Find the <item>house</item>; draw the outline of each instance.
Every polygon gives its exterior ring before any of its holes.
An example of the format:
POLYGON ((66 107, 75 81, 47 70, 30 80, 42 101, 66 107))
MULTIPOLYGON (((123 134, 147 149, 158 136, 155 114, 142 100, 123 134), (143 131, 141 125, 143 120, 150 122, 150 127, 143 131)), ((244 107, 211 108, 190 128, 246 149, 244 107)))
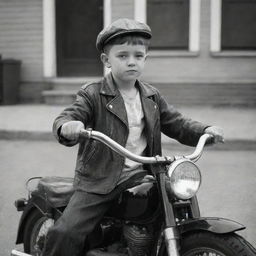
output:
POLYGON ((143 79, 155 85, 166 96, 168 101, 174 104, 246 105, 247 106, 256 106, 256 0, 250 0, 21 0, 0 0, 0 53, 3 58, 14 58, 22 61, 20 89, 19 95, 21 102, 44 102, 54 104, 62 103, 66 104, 74 99, 74 92, 84 83, 98 78, 105 72, 99 59, 99 54, 95 47, 95 40, 98 32, 112 21, 122 17, 131 18, 148 23, 152 27, 153 38, 143 79))

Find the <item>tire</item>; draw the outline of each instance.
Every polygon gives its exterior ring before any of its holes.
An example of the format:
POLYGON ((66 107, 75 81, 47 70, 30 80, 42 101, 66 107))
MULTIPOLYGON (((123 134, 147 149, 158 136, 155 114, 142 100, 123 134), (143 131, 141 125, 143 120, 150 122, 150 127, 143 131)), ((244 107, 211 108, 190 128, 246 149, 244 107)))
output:
POLYGON ((54 224, 54 220, 46 217, 37 209, 34 209, 28 217, 28 218, 25 225, 24 232, 24 252, 30 254, 34 256, 41 256, 45 241, 46 235, 50 227, 54 224))
POLYGON ((194 233, 191 233, 183 237, 181 243, 181 256, 208 256, 212 255, 217 256, 255 256, 256 252, 255 248, 251 245, 243 238, 235 233, 223 234, 216 234, 208 232, 198 232, 194 233))

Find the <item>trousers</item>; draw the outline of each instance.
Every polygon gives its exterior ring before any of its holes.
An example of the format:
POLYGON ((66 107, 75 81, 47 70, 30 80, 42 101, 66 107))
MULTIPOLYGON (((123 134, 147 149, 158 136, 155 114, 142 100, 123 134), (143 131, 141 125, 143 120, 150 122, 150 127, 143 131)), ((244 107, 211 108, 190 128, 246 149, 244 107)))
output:
POLYGON ((136 174, 128 180, 120 184, 108 194, 94 194, 79 190, 75 191, 70 200, 61 217, 56 222, 53 227, 50 228, 47 235, 43 251, 42 256, 84 256, 85 244, 87 236, 91 233, 103 217, 106 212, 111 206, 114 200, 118 198, 123 191, 135 185, 138 180, 142 179, 145 174, 136 174))

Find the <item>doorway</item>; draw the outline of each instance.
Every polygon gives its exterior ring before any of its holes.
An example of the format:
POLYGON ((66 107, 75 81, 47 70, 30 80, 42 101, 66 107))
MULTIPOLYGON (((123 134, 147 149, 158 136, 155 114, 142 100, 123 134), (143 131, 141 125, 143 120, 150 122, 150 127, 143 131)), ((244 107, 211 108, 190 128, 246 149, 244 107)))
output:
POLYGON ((100 60, 100 55, 95 46, 96 38, 98 34, 103 28, 103 0, 56 0, 56 41, 57 45, 56 49, 57 57, 57 76, 61 77, 88 76, 101 76, 103 73, 103 66, 100 60))

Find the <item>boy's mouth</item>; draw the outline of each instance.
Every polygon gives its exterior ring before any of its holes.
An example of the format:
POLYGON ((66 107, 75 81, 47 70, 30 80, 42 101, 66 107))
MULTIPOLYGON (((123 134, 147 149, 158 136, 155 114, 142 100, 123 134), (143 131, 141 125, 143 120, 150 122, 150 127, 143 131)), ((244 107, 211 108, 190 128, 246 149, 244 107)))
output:
POLYGON ((125 72, 132 73, 139 72, 136 70, 128 70, 125 72))

